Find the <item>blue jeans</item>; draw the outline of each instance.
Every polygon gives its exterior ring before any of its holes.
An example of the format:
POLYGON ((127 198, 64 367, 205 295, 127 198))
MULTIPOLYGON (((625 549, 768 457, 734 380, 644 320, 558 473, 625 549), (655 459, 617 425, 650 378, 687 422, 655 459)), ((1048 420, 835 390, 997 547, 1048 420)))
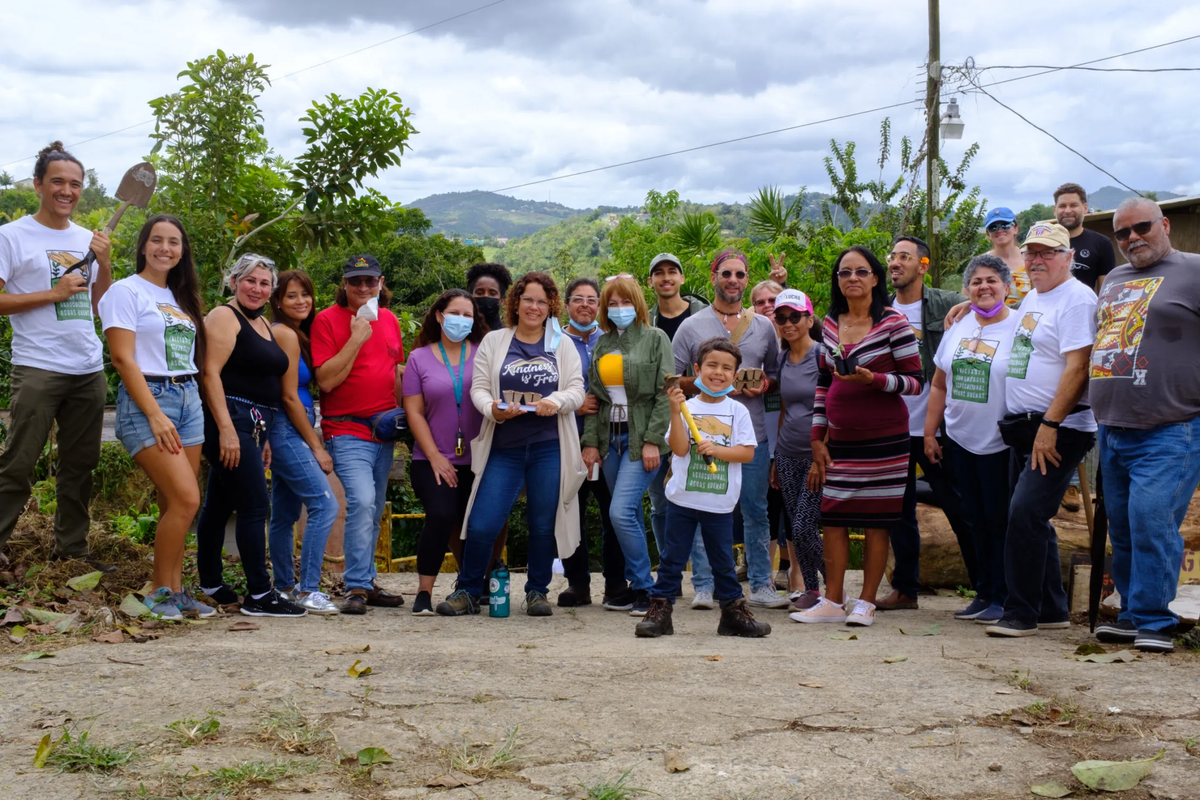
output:
POLYGON ((344 580, 347 590, 358 589, 373 590, 376 574, 375 555, 381 517, 386 498, 388 478, 393 462, 394 444, 390 442, 377 442, 360 439, 351 435, 339 435, 326 440, 326 447, 332 458, 335 472, 343 485, 347 504, 344 532, 345 571, 344 580))
MULTIPOLYGON (((665 548, 664 534, 666 525, 668 502, 665 496, 665 479, 670 467, 671 456, 669 452, 648 487, 651 504, 651 526, 660 558, 665 548)), ((712 570, 704 547, 702 535, 699 526, 697 526, 690 558, 692 569, 692 583, 695 591, 713 592, 714 586, 712 570)))
POLYGON ((707 549, 711 554, 715 587, 714 595, 723 607, 744 596, 737 578, 732 549, 733 543, 733 513, 719 513, 700 511, 669 503, 665 533, 665 550, 661 553, 657 581, 649 592, 651 597, 664 598, 673 604, 680 589, 683 569, 686 564, 694 537, 694 531, 699 527, 707 549))
POLYGON ((479 483, 467 526, 467 533, 457 587, 476 597, 481 596, 495 541, 520 493, 522 486, 526 488, 528 539, 528 570, 525 591, 547 592, 556 551, 555 528, 557 507, 559 502, 560 460, 559 441, 555 439, 534 444, 507 448, 492 448, 482 475, 477 478, 479 483))
MULTIPOLYGON (((293 529, 300 516, 302 506, 307 508, 308 514, 301 550, 301 573, 298 589, 305 593, 319 590, 324 552, 329 535, 338 513, 338 503, 311 449, 283 412, 275 418, 269 437, 272 455, 271 517, 268 532, 268 543, 275 586, 282 590, 296 586, 293 557, 294 549, 293 529)), ((310 425, 315 422, 315 412, 310 408, 306 410, 310 425)))
POLYGON ((1061 457, 1059 467, 1047 464, 1047 475, 1029 468, 1030 454, 1013 451, 1012 462, 1016 474, 1013 493, 1009 506, 1009 521, 1005 545, 1005 574, 1009 595, 1005 605, 1005 617, 1026 623, 1059 622, 1069 618, 1066 592, 1063 585, 1057 534, 1051 520, 1056 514, 1069 483, 1070 476, 1095 441, 1095 434, 1062 427, 1058 431, 1056 448, 1061 457))
POLYGON ((649 485, 659 470, 646 471, 641 460, 629 461, 628 434, 610 436, 609 450, 603 464, 603 474, 611 495, 609 517, 625 559, 625 576, 634 590, 641 591, 647 590, 654 584, 647 545, 642 501, 649 485))
POLYGON ((963 552, 968 564, 974 563, 975 569, 970 578, 979 599, 1004 606, 1008 593, 1004 569, 1004 558, 1010 491, 1010 452, 1006 449, 994 454, 978 455, 963 448, 947 436, 943 441, 944 460, 939 471, 953 480, 961 503, 962 514, 973 540, 963 552), (973 551, 973 558, 967 558, 973 551))
POLYGON ((1120 429, 1108 426, 1100 426, 1100 454, 1105 506, 1113 552, 1113 579, 1121 600, 1120 619, 1132 622, 1139 630, 1171 631, 1179 620, 1167 605, 1175 598, 1184 545, 1179 530, 1200 477, 1200 417, 1184 423, 1165 425, 1146 430, 1120 429))
POLYGON ((741 469, 742 479, 740 502, 743 523, 745 555, 749 582, 752 591, 765 587, 775 590, 771 570, 772 564, 769 547, 772 539, 767 503, 767 493, 769 486, 770 458, 766 439, 757 444, 752 462, 743 464, 741 469))

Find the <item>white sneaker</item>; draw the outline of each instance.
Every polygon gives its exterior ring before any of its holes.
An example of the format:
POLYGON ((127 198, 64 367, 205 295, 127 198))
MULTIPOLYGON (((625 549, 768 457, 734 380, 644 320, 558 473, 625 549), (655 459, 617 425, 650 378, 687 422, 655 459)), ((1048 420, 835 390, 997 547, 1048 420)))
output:
POLYGON ((800 623, 831 623, 840 624, 846 621, 846 612, 843 605, 836 604, 823 598, 814 606, 804 611, 791 612, 788 618, 800 623))
POLYGON ((714 599, 712 591, 697 590, 691 604, 691 608, 695 610, 710 610, 714 608, 714 599))
POLYGON ((876 605, 861 599, 855 599, 853 605, 852 610, 845 620, 845 625, 864 626, 871 626, 875 620, 875 615, 876 605))
POLYGON ((751 592, 747 600, 748 605, 756 607, 771 608, 781 608, 785 607, 789 604, 789 600, 785 597, 779 595, 776 590, 768 586, 765 586, 751 592))
POLYGON ((326 594, 318 591, 313 591, 302 597, 298 597, 292 601, 297 605, 305 609, 310 613, 315 614, 339 614, 340 610, 338 606, 330 600, 326 594))

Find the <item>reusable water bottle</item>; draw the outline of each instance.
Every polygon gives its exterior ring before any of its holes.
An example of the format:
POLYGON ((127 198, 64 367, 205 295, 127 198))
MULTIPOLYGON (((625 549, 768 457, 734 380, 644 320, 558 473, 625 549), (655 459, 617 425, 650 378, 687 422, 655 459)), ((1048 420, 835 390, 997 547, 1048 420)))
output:
POLYGON ((509 617, 511 605, 510 600, 510 577, 507 565, 501 562, 491 572, 489 578, 489 616, 494 617, 509 617))

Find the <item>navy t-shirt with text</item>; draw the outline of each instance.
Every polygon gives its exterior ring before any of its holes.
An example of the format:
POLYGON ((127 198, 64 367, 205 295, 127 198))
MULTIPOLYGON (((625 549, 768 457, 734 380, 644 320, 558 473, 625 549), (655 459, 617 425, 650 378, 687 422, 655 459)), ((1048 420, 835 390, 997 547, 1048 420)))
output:
MULTIPOLYGON (((500 371, 500 387, 503 402, 507 399, 503 392, 511 391, 523 394, 525 398, 517 397, 518 401, 534 406, 535 402, 530 395, 539 395, 543 399, 559 389, 559 377, 557 363, 552 353, 545 352, 542 339, 532 344, 522 342, 514 335, 500 371)), ((557 416, 540 417, 531 411, 527 412, 496 426, 492 446, 502 448, 524 446, 557 439, 557 416)))

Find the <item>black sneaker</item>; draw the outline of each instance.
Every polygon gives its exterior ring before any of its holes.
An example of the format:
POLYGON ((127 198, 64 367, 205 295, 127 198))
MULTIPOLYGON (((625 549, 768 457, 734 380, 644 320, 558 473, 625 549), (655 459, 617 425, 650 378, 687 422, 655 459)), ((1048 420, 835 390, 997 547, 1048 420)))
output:
POLYGON ((226 585, 221 585, 214 593, 203 592, 211 601, 219 606, 237 605, 240 601, 239 595, 226 585))
POLYGON ((1054 620, 1038 620, 1038 628, 1042 630, 1053 629, 1069 629, 1071 626, 1070 618, 1054 620))
POLYGON ((528 616, 537 617, 551 616, 553 613, 552 607, 544 593, 536 591, 529 591, 526 595, 526 612, 528 616))
POLYGON ((557 605, 560 607, 573 607, 588 606, 592 604, 589 586, 581 585, 579 586, 570 586, 559 594, 557 598, 557 605))
POLYGON ((472 595, 462 589, 457 589, 436 607, 436 614, 444 616, 457 616, 480 614, 480 598, 472 595))
POLYGON ((650 599, 647 592, 643 590, 635 591, 635 598, 630 611, 630 616, 639 617, 644 617, 649 609, 650 603, 650 599))
POLYGON ((1138 629, 1134 643, 1135 648, 1142 652, 1169 653, 1174 653, 1173 631, 1158 631, 1146 629, 1138 629))
POLYGON ((252 616, 281 617, 302 617, 307 615, 307 610, 285 599, 273 589, 258 600, 249 595, 243 600, 240 610, 242 614, 252 616))
POLYGON ((1112 622, 1103 622, 1098 624, 1095 631, 1096 638, 1102 643, 1115 643, 1130 644, 1136 641, 1138 634, 1138 630, 1132 621, 1126 620, 1117 620, 1112 622))
POLYGON ((636 592, 631 589, 628 589, 621 593, 613 595, 606 594, 602 604, 606 610, 619 611, 628 611, 632 609, 636 598, 636 592))
POLYGON ((985 628, 986 635, 997 637, 1026 637, 1036 635, 1039 626, 1035 623, 1023 622, 1011 617, 1005 616, 996 623, 985 628))
POLYGON ((432 605, 430 592, 424 591, 419 591, 413 603, 411 610, 412 615, 417 616, 431 616, 435 615, 432 605))

